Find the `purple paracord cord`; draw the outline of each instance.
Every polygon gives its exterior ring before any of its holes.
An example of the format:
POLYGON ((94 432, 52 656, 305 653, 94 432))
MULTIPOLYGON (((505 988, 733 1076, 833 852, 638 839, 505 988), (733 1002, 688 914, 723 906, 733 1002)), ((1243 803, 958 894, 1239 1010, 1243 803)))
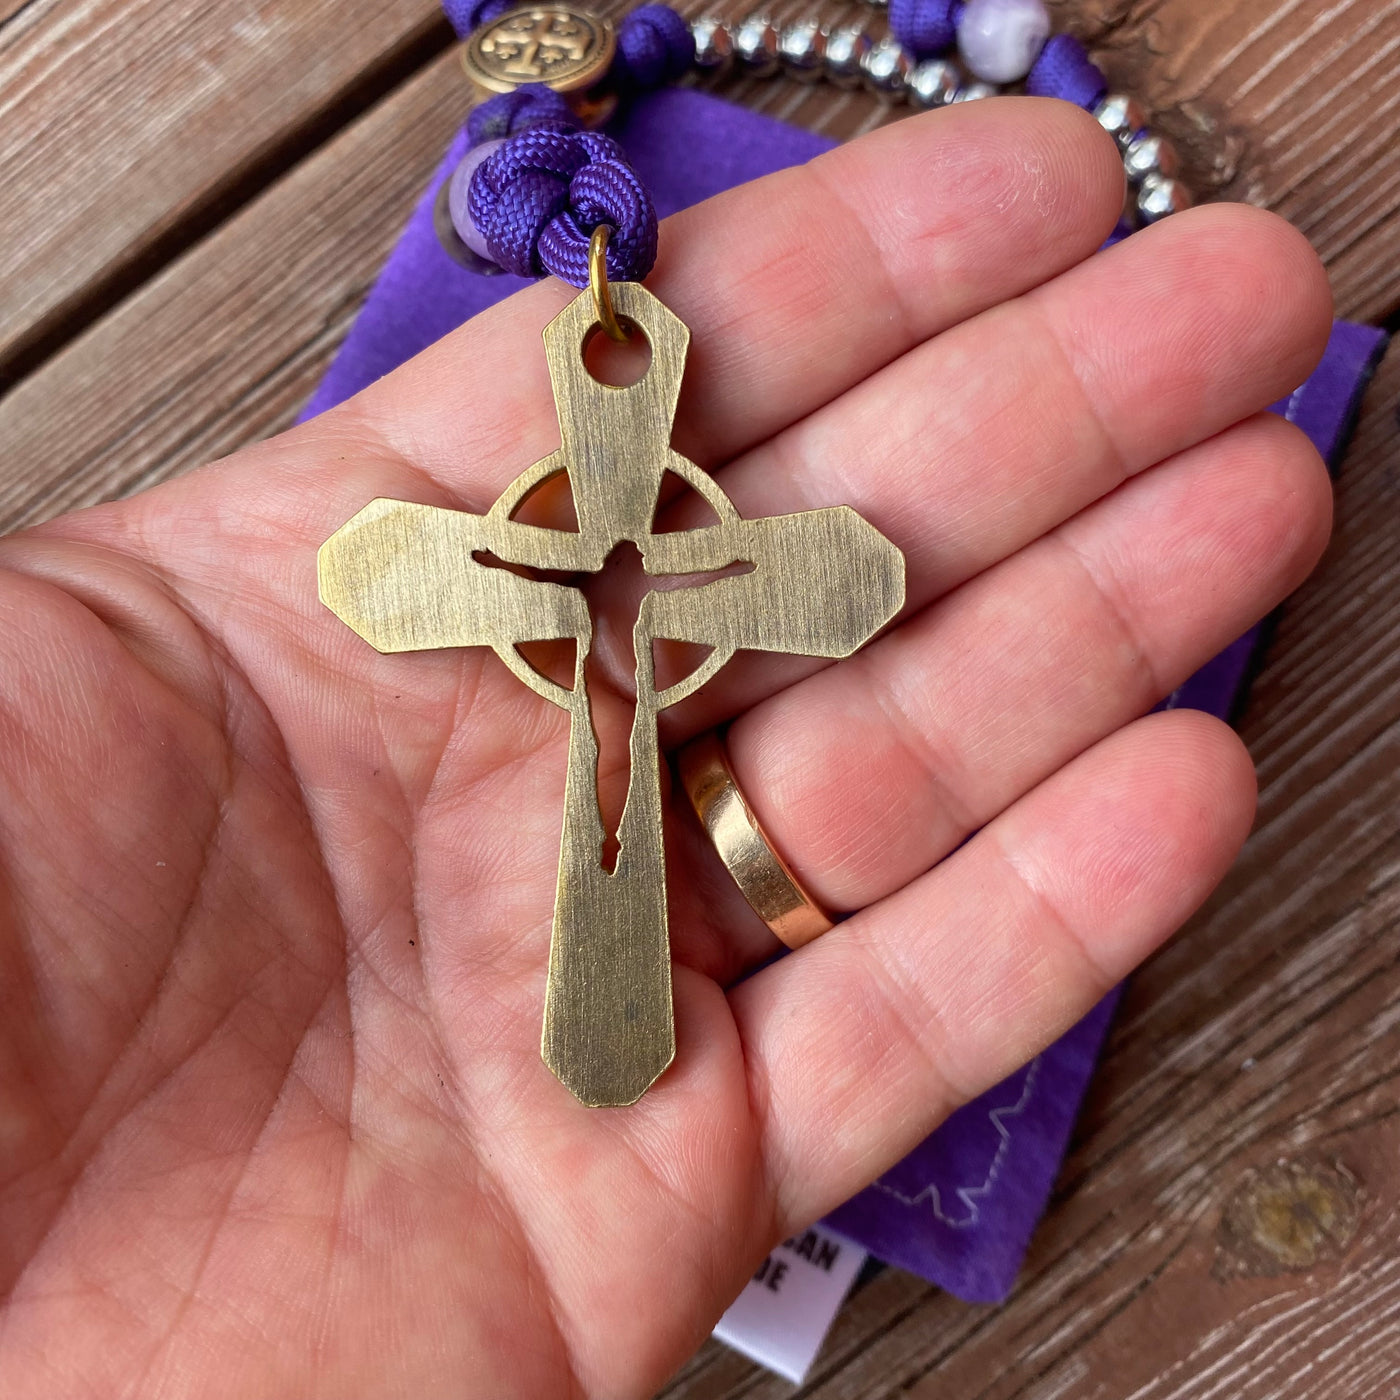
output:
POLYGON ((958 14, 962 7, 962 0, 889 0, 889 29, 908 52, 918 58, 932 57, 949 49, 955 41, 958 14))
MULTIPOLYGON (((553 274, 577 288, 587 286, 589 236, 601 222, 611 226, 606 262, 610 280, 642 280, 653 267, 657 245, 657 217, 648 193, 616 143, 596 133, 580 131, 566 100, 543 85, 528 85, 482 102, 468 118, 468 135, 473 145, 505 138, 505 144, 481 161, 471 177, 465 213, 496 264, 523 277, 553 274)), ((694 61, 694 40, 687 21, 666 5, 647 3, 625 16, 618 27, 617 53, 608 76, 613 89, 624 93, 662 86, 679 78, 694 61)), ((1047 40, 1025 82, 1029 95, 1057 97, 1091 110, 1107 90, 1106 78, 1076 38, 1061 33, 1047 40)), ((890 30, 911 53, 922 59, 952 46, 963 0, 890 0, 890 30)), ((512 0, 443 0, 450 21, 463 36, 511 8, 512 0)))
POLYGON ((651 269, 656 257, 657 217, 648 192, 615 141, 601 133, 572 129, 559 121, 546 121, 516 134, 481 163, 472 176, 467 205, 471 222, 483 237, 494 260, 507 271, 527 277, 550 273, 577 287, 587 286, 589 241, 593 229, 604 222, 612 227, 605 264, 611 280, 640 280, 651 269))
MULTIPOLYGON (((1092 61, 1081 43, 1070 35, 1060 34, 1049 37, 1024 81, 1027 95, 1062 98, 1090 111, 1107 91, 1106 76, 1092 61)), ((957 38, 957 28, 964 5, 963 0, 889 0, 889 29, 916 61, 935 57, 952 48, 957 38)))
POLYGON ((625 15, 618 26, 617 50, 608 78, 615 91, 645 91, 675 82, 689 70, 695 58, 695 41, 689 25, 682 16, 664 4, 645 4, 625 15))
POLYGON ((468 139, 474 148, 489 140, 512 137, 532 127, 550 122, 573 130, 578 124, 575 114, 564 96, 541 84, 527 84, 507 93, 499 94, 478 105, 469 114, 466 126, 468 139))
POLYGON ((1031 96, 1056 97, 1072 102, 1091 111, 1108 90, 1105 74, 1090 59, 1082 44, 1077 39, 1065 34, 1054 35, 1045 43, 1026 80, 1026 93, 1031 96))
MULTIPOLYGON (((589 237, 600 223, 611 227, 605 263, 610 280, 642 280, 655 262, 658 220, 650 196, 618 145, 601 134, 582 131, 565 99, 542 85, 527 85, 484 101, 468 118, 468 135, 473 145, 507 137, 506 143, 482 161, 472 176, 466 206, 471 223, 498 266, 519 276, 552 274, 577 287, 587 286, 589 237)), ((694 61, 694 40, 687 21, 667 6, 650 3, 627 14, 618 26, 616 55, 607 78, 613 91, 639 91, 669 84, 685 73, 694 61)), ((506 0, 449 0, 446 10, 458 32, 466 33, 510 7, 506 0)))
POLYGON ((483 24, 491 22, 515 6, 516 0, 442 0, 442 6, 446 16, 459 36, 464 39, 474 30, 483 24))

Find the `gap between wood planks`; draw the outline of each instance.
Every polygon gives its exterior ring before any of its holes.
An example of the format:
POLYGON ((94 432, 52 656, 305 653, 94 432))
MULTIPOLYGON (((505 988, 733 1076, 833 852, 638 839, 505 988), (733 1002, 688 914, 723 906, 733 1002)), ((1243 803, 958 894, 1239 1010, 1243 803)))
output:
MULTIPOLYGON (((1275 111, 1300 109, 1307 116, 1323 95, 1334 98, 1338 68, 1362 70, 1400 42, 1400 29, 1383 19, 1357 20, 1354 0, 1316 13, 1319 0, 1300 0, 1297 21, 1314 36, 1336 29, 1331 44, 1303 49, 1272 34, 1280 17, 1270 0, 1245 0, 1223 19, 1206 0, 1178 0, 1165 6, 1133 3, 1096 10, 1093 4, 1055 0, 1060 21, 1088 36, 1118 82, 1146 97, 1191 157, 1192 177, 1203 189, 1256 198, 1302 220, 1330 210, 1375 163, 1366 157, 1397 123, 1392 101, 1371 110, 1379 120, 1364 138, 1348 121, 1352 106, 1373 96, 1367 81, 1348 85, 1345 102, 1330 101, 1329 120, 1351 136, 1305 137, 1287 159, 1271 149, 1268 164, 1255 169, 1267 143, 1244 142, 1239 132, 1273 124, 1275 111), (1189 77, 1157 51, 1169 40, 1167 52, 1223 51, 1223 71, 1189 77)), ((374 107, 451 46, 452 34, 444 19, 430 16, 407 26, 400 36, 318 105, 315 101, 291 125, 192 195, 187 207, 172 206, 173 222, 121 250, 87 280, 66 289, 0 352, 0 394, 28 375, 363 114, 374 107)), ((1400 292, 1400 268, 1385 247, 1400 237, 1400 207, 1381 171, 1374 172, 1366 213, 1350 206, 1326 249, 1345 313, 1373 317, 1392 312, 1400 292)), ((764 85, 738 75, 719 89, 758 108, 846 137, 899 114, 858 95, 780 82, 764 85)), ((0 39, 50 21, 45 0, 25 4, 10 0, 0 39)), ((751 9, 749 0, 681 0, 687 14, 715 8, 733 19, 751 9)), ((595 0, 595 8, 614 15, 627 7, 627 0, 595 0)))
MULTIPOLYGON (((347 85, 328 95, 327 102, 299 125, 288 130, 251 166, 231 170, 226 179, 210 188, 176 224, 46 314, 0 357, 0 398, 142 286, 355 120, 397 89, 456 41, 447 19, 440 16, 392 47, 347 85)), ((29 5, 24 6, 0 25, 11 23, 29 5)))

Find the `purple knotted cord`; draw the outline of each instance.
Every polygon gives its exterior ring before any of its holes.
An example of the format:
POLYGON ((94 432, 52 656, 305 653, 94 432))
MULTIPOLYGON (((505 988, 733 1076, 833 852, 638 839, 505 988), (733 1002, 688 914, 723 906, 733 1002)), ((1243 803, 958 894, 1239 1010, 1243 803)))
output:
POLYGON ((889 0, 889 28, 905 49, 917 60, 933 57, 948 50, 955 41, 957 22, 963 8, 963 0, 889 0))
POLYGON ((578 120, 565 97, 541 83, 523 84, 510 92, 497 94, 476 106, 467 117, 467 136, 473 146, 488 140, 506 138, 545 122, 562 123, 568 126, 578 126, 578 120))
POLYGON ((1100 248, 1105 249, 1111 247, 1132 235, 1135 231, 1134 227, 1124 219, 1120 217, 1113 230, 1100 248))
POLYGON ((443 10, 459 37, 465 39, 480 25, 493 21, 514 7, 518 0, 442 0, 443 10))
POLYGON ((1090 59, 1082 44, 1070 35, 1057 33, 1047 41, 1032 67, 1026 81, 1027 95, 1062 98, 1091 111, 1108 90, 1105 74, 1090 59))
POLYGON ((644 4, 623 17, 617 29, 617 50, 609 74, 610 82, 619 89, 648 90, 667 85, 684 76, 695 60, 695 40, 689 25, 675 10, 663 4, 644 4))
MULTIPOLYGON (((463 238, 478 251, 484 245, 501 268, 521 276, 552 274, 577 287, 587 286, 589 237, 600 223, 611 225, 606 267, 612 280, 641 280, 650 270, 656 257, 657 217, 647 191, 614 140, 581 130, 565 98, 540 84, 530 84, 488 100, 470 114, 467 131, 473 147, 492 140, 506 141, 472 171, 464 202, 458 194, 451 209, 463 238)), ((608 77, 615 88, 643 90, 662 86, 680 77, 692 64, 696 46, 688 23, 665 4, 646 4, 626 15, 619 25, 617 52, 608 77)), ((1107 90, 1106 79, 1077 40, 1063 33, 1049 38, 1029 73, 1025 88, 1030 95, 1057 97, 1091 110, 1107 90)), ((964 0, 890 0, 890 27, 903 46, 920 60, 944 51, 954 43, 964 0)), ((512 0, 445 0, 446 12, 459 32, 466 33, 510 9, 512 0)))
POLYGON ((612 226, 605 263, 610 280, 642 280, 655 264, 658 220, 649 195, 615 140, 596 132, 573 130, 557 122, 543 122, 513 136, 479 165, 472 177, 468 197, 469 216, 495 260, 504 270, 524 277, 552 274, 580 289, 588 284, 588 252, 591 233, 602 222, 612 226))

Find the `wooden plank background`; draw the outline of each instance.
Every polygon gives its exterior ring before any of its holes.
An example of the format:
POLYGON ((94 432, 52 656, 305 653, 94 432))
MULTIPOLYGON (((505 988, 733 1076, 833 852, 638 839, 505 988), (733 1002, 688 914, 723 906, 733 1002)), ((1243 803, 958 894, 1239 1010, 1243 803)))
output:
MULTIPOLYGON (((1287 607, 1241 723, 1262 777, 1260 822, 1241 862, 1207 910, 1133 981, 1056 1194, 1015 1296, 1004 1309, 970 1308, 893 1269, 863 1288, 839 1320, 804 1395, 999 1400, 1354 1400, 1400 1394, 1400 617, 1395 518, 1400 505, 1400 354, 1373 386, 1339 489, 1337 537, 1324 566, 1287 607)), ((262 0, 236 7, 189 0, 0 0, 0 523, 7 528, 142 486, 286 426, 332 356, 467 101, 448 30, 428 0, 262 0)), ((1384 321, 1400 310, 1400 3, 1377 0, 1056 0, 1057 22, 1087 39, 1118 86, 1139 96, 1185 154, 1197 190, 1274 207, 1305 231, 1328 264, 1342 315, 1384 321)), ((720 85, 733 98, 844 137, 898 115, 862 95, 732 79, 720 85)), ((794 1390, 711 1343, 664 1390, 670 1400, 761 1400, 794 1390)), ((773 15, 811 11, 805 0, 783 0, 773 15)), ((829 19, 860 11, 826 4, 829 19)))

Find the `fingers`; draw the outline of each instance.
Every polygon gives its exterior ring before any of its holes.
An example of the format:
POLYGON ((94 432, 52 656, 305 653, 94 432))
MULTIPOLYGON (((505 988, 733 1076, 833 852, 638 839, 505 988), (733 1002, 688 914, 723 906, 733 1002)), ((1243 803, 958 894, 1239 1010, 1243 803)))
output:
POLYGON ((1105 740, 1023 798, 932 872, 732 990, 729 997, 743 1038, 753 1101, 766 1116, 765 1151, 781 1232, 815 1218, 867 1184, 924 1138, 953 1108, 995 1084, 1064 1031, 1193 912, 1227 869, 1249 829, 1255 800, 1252 768, 1240 742, 1225 726, 1199 713, 1175 712, 1149 717, 1105 740))
MULTIPOLYGON (((731 191, 666 221, 650 288, 691 327, 692 341, 675 445, 701 461, 722 460, 805 415, 932 334, 1056 274, 1094 251, 1113 226, 1122 193, 1121 164, 1091 119, 1065 102, 1020 101, 969 105, 891 125, 802 166, 731 191)), ((557 432, 538 334, 573 292, 552 279, 483 314, 354 401, 356 414, 396 451, 475 509, 485 508, 511 478, 557 445, 557 432)))
MULTIPOLYGON (((1264 408, 1303 381, 1322 352, 1330 324, 1330 294, 1322 267, 1302 237, 1275 217, 1241 206, 1208 207, 1153 227, 1017 300, 973 319, 910 352, 834 402, 734 463, 719 479, 744 514, 753 516, 840 503, 851 505, 906 550, 909 609, 916 609, 1022 547, 1138 472, 1264 408)), ((729 671, 671 720, 676 734, 718 722, 819 664, 752 657, 729 671)))
POLYGON ((1148 709, 1265 614, 1304 578, 1324 547, 1330 520, 1330 484, 1318 455, 1301 432, 1276 417, 1261 415, 1147 473, 923 612, 852 660, 787 689, 734 721, 727 743, 738 783, 766 830, 813 894, 833 909, 860 908, 898 889, 952 851, 968 834, 1087 747, 1148 709))

